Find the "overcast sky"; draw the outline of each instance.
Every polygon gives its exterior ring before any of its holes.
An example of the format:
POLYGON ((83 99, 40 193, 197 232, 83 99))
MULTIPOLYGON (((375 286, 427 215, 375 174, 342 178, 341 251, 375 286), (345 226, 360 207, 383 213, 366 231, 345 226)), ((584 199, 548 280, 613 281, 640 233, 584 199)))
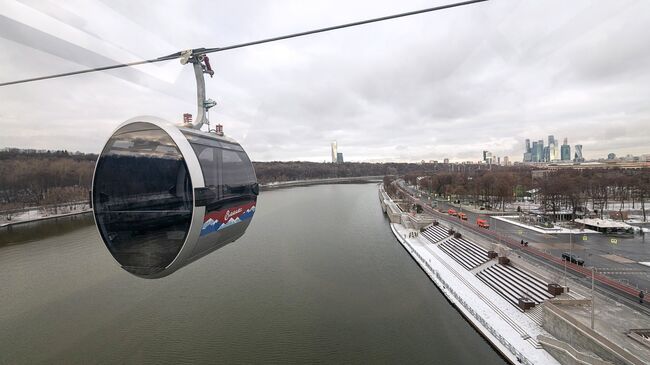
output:
MULTIPOLYGON (((618 155, 650 153, 650 1, 548 1, 494 0, 484 3, 313 36, 215 54, 209 57, 217 75, 207 81, 208 96, 220 103, 210 113, 211 122, 223 124, 226 133, 239 141, 255 161, 286 160, 329 161, 331 140, 336 140, 347 161, 479 160, 483 149, 521 161, 525 138, 546 140, 550 133, 559 139, 568 137, 570 145, 583 144, 585 158, 604 157, 610 151, 618 155)), ((110 0, 22 1, 0 0, 0 82, 161 56, 188 48, 215 47, 448 3, 444 1, 156 1, 110 0)), ((155 115, 174 122, 181 120, 184 112, 196 114, 194 77, 190 67, 171 62, 4 87, 0 87, 0 147, 60 149, 97 153, 119 123, 138 115, 155 115)))

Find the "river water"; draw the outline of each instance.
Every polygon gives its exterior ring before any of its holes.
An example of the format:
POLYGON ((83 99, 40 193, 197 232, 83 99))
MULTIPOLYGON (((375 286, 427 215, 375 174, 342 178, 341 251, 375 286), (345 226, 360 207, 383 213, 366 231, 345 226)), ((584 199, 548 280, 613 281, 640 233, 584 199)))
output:
POLYGON ((120 269, 102 243, 89 215, 18 226, 0 231, 0 363, 325 363, 385 363, 504 364, 503 360, 445 299, 393 236, 379 205, 376 184, 323 185, 262 192, 253 222, 242 238, 163 279, 151 280, 137 278, 120 269))

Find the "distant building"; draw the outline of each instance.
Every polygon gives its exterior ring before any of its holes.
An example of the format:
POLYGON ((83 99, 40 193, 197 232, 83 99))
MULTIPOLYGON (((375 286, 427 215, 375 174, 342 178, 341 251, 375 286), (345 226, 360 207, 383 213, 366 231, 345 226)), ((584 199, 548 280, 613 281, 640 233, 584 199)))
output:
POLYGON ((344 153, 338 152, 337 153, 337 157, 336 162, 340 164, 340 163, 344 163, 343 154, 344 153))
POLYGON ((616 159, 616 154, 614 153, 609 153, 607 157, 608 160, 612 160, 616 159))
POLYGON ((570 145, 568 144, 568 140, 565 136, 563 144, 561 147, 561 160, 564 161, 570 161, 571 159, 570 145))
POLYGON ((550 162, 556 160, 557 160, 556 145, 556 143, 555 139, 553 135, 549 135, 548 138, 548 152, 545 151, 545 158, 546 162, 550 162))
POLYGON ((551 146, 545 146, 543 149, 543 156, 541 161, 546 162, 550 162, 551 160, 551 156, 550 149, 551 151, 551 146))
POLYGON ((488 164, 493 164, 494 159, 493 155, 490 151, 484 150, 483 153, 483 162, 487 163, 488 164))
POLYGON ((575 149, 574 160, 576 162, 584 162, 584 159, 582 151, 582 145, 578 144, 579 145, 575 145, 575 149))
POLYGON ((508 156, 504 156, 503 159, 503 165, 505 166, 509 166, 510 164, 509 158, 508 156))
POLYGON ((538 143, 537 141, 533 141, 531 151, 531 157, 530 162, 539 162, 537 151, 538 143))
POLYGON ((537 152, 536 150, 537 156, 537 162, 543 162, 544 160, 544 144, 543 140, 538 140, 537 145, 537 152))
MULTIPOLYGON (((524 153, 523 162, 532 162, 532 150, 530 142, 530 139, 525 139, 525 148, 524 153)), ((533 146, 536 146, 536 144, 537 143, 533 142, 533 146)))
POLYGON ((331 144, 331 151, 332 163, 336 163, 337 161, 337 142, 335 141, 334 140, 331 144))
POLYGON ((448 164, 449 163, 449 159, 448 158, 444 158, 443 161, 444 164, 448 164))

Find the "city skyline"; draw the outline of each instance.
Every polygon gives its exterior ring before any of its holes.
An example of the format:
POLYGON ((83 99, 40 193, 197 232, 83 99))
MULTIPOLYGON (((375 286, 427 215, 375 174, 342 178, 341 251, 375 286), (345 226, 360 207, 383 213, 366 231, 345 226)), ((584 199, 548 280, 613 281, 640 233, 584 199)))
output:
MULTIPOLYGON (((210 112, 211 122, 223 124, 225 133, 241 142, 254 161, 290 160, 323 161, 327 141, 338 140, 355 161, 415 161, 448 158, 452 161, 478 160, 482 149, 520 161, 522 138, 545 135, 545 131, 555 131, 584 146, 586 160, 615 152, 620 155, 648 153, 650 111, 645 107, 650 90, 650 52, 650 34, 644 31, 650 21, 650 2, 550 2, 564 8, 562 16, 551 16, 552 4, 531 2, 513 3, 488 2, 444 12, 223 53, 209 57, 216 74, 206 80, 207 95, 219 103, 210 112), (410 55, 397 63, 394 54, 410 55), (453 34, 453 46, 449 46, 449 34, 453 34)), ((385 1, 345 3, 347 12, 339 12, 343 2, 233 3, 226 6, 207 2, 200 7, 190 3, 169 3, 165 11, 185 16, 168 18, 143 3, 109 3, 93 0, 76 5, 65 3, 13 2, 2 13, 8 20, 0 32, 2 70, 0 80, 4 81, 159 56, 195 46, 218 46, 442 4, 442 1, 399 3, 385 1), (236 17, 245 17, 248 22, 231 23, 236 17)), ((196 114, 195 85, 190 68, 171 62, 0 88, 3 107, 0 111, 0 147, 59 149, 97 153, 111 133, 122 122, 138 115, 155 115, 177 123, 185 112, 196 114)))
POLYGON ((571 161, 576 162, 583 162, 584 158, 582 154, 582 145, 575 145, 574 148, 576 152, 573 157, 571 154, 571 147, 568 143, 568 138, 564 137, 562 145, 553 135, 548 135, 546 146, 543 139, 531 142, 527 137, 524 142, 524 150, 522 162, 526 163, 545 162, 567 162, 571 161))

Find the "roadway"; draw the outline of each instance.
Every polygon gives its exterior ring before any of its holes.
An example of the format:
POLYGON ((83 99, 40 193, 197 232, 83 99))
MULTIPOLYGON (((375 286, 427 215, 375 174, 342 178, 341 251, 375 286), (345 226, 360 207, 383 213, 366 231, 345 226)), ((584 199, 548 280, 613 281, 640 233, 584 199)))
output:
MULTIPOLYGON (((430 207, 434 198, 400 181, 399 186, 403 191, 416 199, 429 213, 458 227, 471 230, 491 241, 499 241, 524 254, 529 258, 557 270, 565 271, 565 263, 561 259, 562 252, 571 252, 585 259, 585 268, 570 263, 566 265, 566 271, 574 278, 589 286, 591 278, 591 267, 596 267, 597 276, 603 280, 596 280, 601 288, 609 291, 613 290, 629 299, 638 301, 638 291, 643 290, 646 294, 650 288, 650 268, 637 263, 637 261, 650 261, 650 237, 637 235, 626 237, 615 237, 618 241, 617 246, 610 243, 612 237, 601 234, 549 234, 537 232, 514 224, 495 219, 488 214, 478 213, 473 209, 469 209, 443 201, 437 201, 437 210, 430 207), (468 220, 464 221, 446 214, 449 207, 467 214, 468 220), (475 222, 479 216, 490 221, 490 230, 478 227, 475 222), (530 244, 524 248, 519 244, 522 239, 530 244)), ((646 308, 650 308, 646 302, 646 308)), ((650 300, 650 296, 645 297, 650 300)))

